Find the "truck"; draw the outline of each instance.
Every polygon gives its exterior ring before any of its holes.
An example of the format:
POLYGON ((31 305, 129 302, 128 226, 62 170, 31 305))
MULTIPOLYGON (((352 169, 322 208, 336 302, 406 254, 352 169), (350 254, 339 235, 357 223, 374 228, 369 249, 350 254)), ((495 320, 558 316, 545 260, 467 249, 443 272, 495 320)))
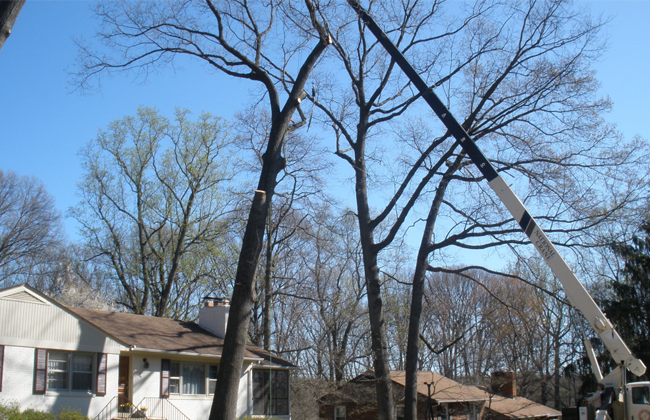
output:
POLYGON ((603 343, 617 366, 611 373, 603 377, 590 341, 586 339, 585 344, 593 372, 599 383, 604 387, 602 398, 612 397, 610 406, 596 411, 596 420, 605 420, 609 417, 613 420, 650 420, 650 382, 626 382, 626 375, 628 371, 639 377, 643 376, 646 370, 644 363, 634 356, 605 315, 559 253, 554 245, 527 210, 522 202, 511 188, 499 174, 474 141, 436 94, 433 87, 429 87, 369 14, 356 0, 347 0, 382 46, 408 78, 450 133, 458 142, 464 151, 485 178, 490 186, 530 240, 546 263, 561 283, 572 306, 581 313, 603 343))

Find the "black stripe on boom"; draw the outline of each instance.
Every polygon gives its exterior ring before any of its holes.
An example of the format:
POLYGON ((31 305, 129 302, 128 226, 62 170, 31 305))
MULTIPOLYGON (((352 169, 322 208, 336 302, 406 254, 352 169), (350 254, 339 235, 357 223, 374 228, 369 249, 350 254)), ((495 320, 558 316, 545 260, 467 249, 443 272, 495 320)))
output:
POLYGON ((460 144, 472 161, 487 180, 489 182, 498 177, 497 172, 462 126, 458 122, 443 103, 405 58, 399 50, 385 34, 370 15, 362 8, 357 0, 348 0, 348 2, 357 12, 367 26, 387 52, 391 56, 421 94, 422 96, 449 131, 460 144))
POLYGON ((532 219, 528 211, 525 211, 522 217, 519 222, 519 224, 522 230, 529 236, 530 236, 530 234, 527 230, 532 219))
POLYGON ((528 226, 528 227, 525 232, 528 237, 532 240, 532 238, 533 230, 534 230, 536 226, 536 222, 532 218, 530 222, 528 226))

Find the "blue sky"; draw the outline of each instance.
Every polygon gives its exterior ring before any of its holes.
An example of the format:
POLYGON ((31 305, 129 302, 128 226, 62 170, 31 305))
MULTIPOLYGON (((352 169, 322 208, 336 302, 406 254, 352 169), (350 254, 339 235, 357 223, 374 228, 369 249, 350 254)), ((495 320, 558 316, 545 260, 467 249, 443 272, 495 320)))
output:
MULTIPOLYGON (((72 37, 92 37, 94 23, 90 9, 91 1, 28 0, 17 20, 13 33, 0 51, 0 169, 10 169, 22 175, 31 175, 43 181, 48 191, 55 196, 58 209, 63 212, 76 203, 76 184, 82 175, 77 151, 88 141, 96 136, 98 129, 106 127, 110 121, 135 113, 138 106, 156 106, 165 116, 170 116, 177 105, 198 113, 204 110, 229 119, 247 100, 247 90, 250 86, 210 72, 196 63, 150 76, 146 84, 137 84, 125 74, 104 79, 102 92, 86 95, 72 92, 67 72, 74 64, 76 52, 72 37)), ((650 1, 598 1, 580 0, 580 4, 590 6, 594 12, 613 16, 614 20, 607 31, 611 45, 595 68, 602 83, 602 93, 614 100, 614 110, 608 117, 628 136, 639 135, 650 139, 650 118, 648 114, 650 47, 650 1)), ((74 237, 75 225, 70 219, 65 225, 69 235, 74 237)))

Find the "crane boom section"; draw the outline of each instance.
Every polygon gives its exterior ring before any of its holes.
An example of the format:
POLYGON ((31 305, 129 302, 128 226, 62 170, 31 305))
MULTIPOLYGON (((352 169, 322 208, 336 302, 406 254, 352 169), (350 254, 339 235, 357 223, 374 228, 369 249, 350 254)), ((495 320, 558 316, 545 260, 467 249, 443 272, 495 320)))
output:
POLYGON ((368 13, 354 0, 347 0, 379 42, 407 76, 449 132, 458 142, 487 181, 489 185, 506 207, 556 276, 561 282, 572 305, 580 310, 606 346, 614 360, 618 363, 623 362, 631 372, 639 376, 645 372, 645 366, 642 361, 634 357, 624 342, 587 291, 561 256, 554 245, 527 210, 519 198, 486 158, 473 140, 434 92, 426 83, 368 13))

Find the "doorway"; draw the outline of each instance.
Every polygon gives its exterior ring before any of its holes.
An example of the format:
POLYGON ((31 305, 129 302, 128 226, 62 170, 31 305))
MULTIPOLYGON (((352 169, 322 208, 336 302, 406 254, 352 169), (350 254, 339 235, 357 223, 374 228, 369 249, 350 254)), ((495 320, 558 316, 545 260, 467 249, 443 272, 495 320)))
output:
POLYGON ((131 373, 130 364, 130 356, 120 356, 119 363, 118 388, 118 403, 119 411, 122 412, 125 410, 126 404, 131 402, 129 397, 130 393, 130 371, 131 373))

